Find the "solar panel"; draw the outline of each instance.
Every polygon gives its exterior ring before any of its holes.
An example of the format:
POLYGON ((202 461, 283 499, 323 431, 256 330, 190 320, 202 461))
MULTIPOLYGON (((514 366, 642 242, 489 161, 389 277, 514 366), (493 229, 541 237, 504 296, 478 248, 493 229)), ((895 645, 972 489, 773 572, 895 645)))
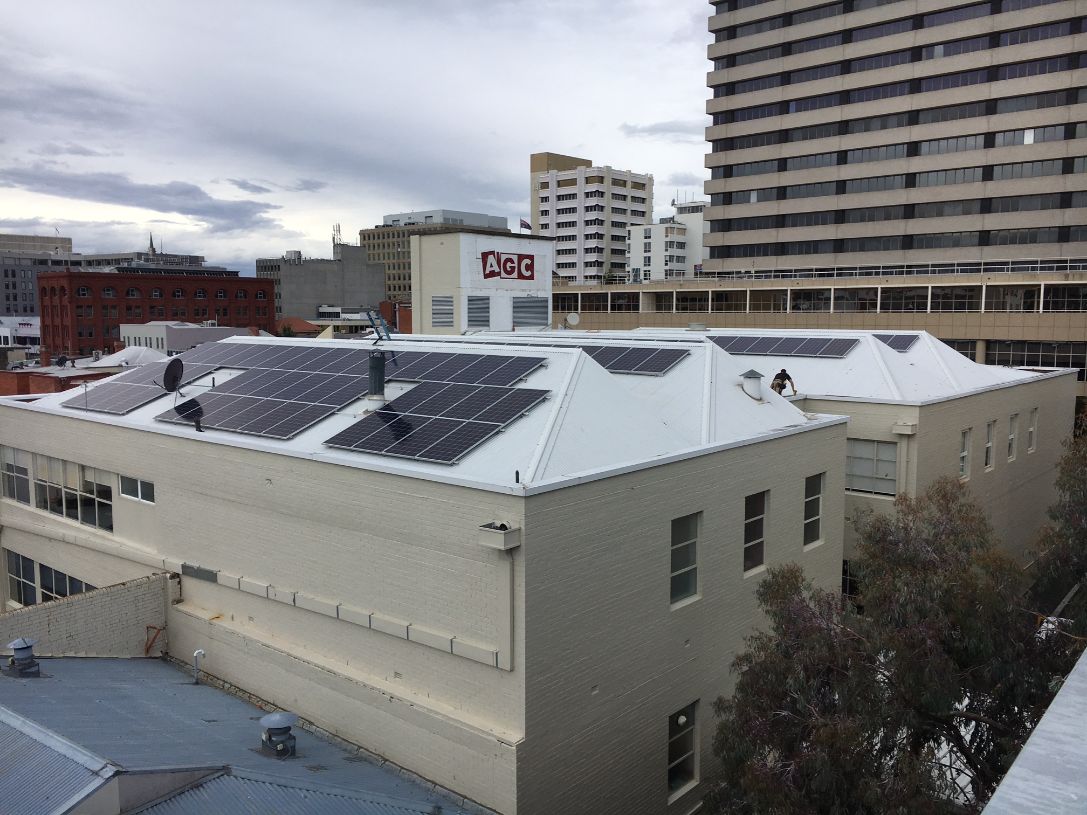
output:
POLYGON ((904 353, 910 349, 920 337, 916 334, 875 334, 874 337, 883 342, 892 349, 900 353, 904 353))
POLYGON ((542 390, 456 383, 422 382, 407 393, 325 441, 331 447, 398 457, 452 464, 545 399, 549 392, 542 390))
POLYGON ((116 415, 124 415, 156 399, 165 393, 162 388, 151 385, 105 382, 92 388, 88 388, 81 394, 62 403, 64 407, 116 415))
POLYGON ((683 359, 689 355, 689 351, 682 349, 667 348, 659 349, 644 362, 640 364, 629 373, 655 375, 663 375, 683 359))
POLYGON ((833 358, 843 358, 860 342, 856 338, 756 336, 714 336, 710 339, 719 347, 731 354, 738 355, 758 355, 833 358))
POLYGON ((278 439, 288 439, 337 410, 335 406, 329 405, 292 403, 280 400, 230 394, 209 393, 188 400, 155 418, 161 421, 178 424, 191 425, 199 418, 202 429, 224 430, 278 439))

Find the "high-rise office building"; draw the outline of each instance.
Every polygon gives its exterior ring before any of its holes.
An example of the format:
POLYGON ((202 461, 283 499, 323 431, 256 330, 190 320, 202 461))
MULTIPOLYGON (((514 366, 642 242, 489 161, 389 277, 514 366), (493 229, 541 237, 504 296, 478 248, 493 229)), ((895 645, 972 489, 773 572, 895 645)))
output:
POLYGON ((712 4, 710 57, 712 61, 708 165, 711 169, 707 273, 776 268, 866 266, 954 261, 1087 256, 1087 82, 1082 7, 1071 0, 1003 0, 945 4, 891 0, 796 1, 724 0, 712 4))
POLYGON ((532 233, 555 238, 555 272, 567 281, 581 283, 627 279, 627 227, 653 222, 653 176, 593 165, 590 160, 550 153, 537 153, 530 156, 530 196, 532 233))

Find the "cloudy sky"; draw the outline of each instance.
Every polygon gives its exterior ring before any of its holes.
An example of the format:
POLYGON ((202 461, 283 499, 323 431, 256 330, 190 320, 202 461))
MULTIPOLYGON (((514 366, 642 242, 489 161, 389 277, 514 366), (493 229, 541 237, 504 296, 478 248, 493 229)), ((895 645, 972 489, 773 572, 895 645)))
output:
POLYGON ((311 256, 329 256, 332 224, 340 223, 347 241, 389 212, 445 207, 507 216, 513 226, 528 213, 528 155, 545 149, 590 158, 596 163, 655 174, 657 215, 667 214, 672 196, 701 196, 708 3, 703 0, 358 0, 145 0, 53 1, 46 10, 31 1, 0 4, 0 232, 71 235, 77 251, 136 250, 152 230, 168 251, 206 254, 209 260, 251 273, 254 258, 296 248, 311 256))

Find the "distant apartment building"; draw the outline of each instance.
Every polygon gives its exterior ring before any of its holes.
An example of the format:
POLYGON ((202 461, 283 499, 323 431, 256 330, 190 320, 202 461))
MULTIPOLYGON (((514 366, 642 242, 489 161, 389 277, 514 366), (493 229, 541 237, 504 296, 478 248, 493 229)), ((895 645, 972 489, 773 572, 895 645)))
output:
POLYGON ((366 248, 370 261, 384 265, 385 274, 385 299, 395 302, 411 303, 411 265, 410 242, 411 236, 449 227, 464 227, 497 234, 510 234, 507 218, 471 212, 443 209, 384 215, 382 224, 359 231, 360 245, 366 248))
POLYGON ((120 327, 121 342, 127 348, 148 348, 169 356, 176 355, 206 342, 214 342, 228 337, 249 335, 249 329, 244 327, 211 325, 169 320, 153 320, 148 322, 131 324, 122 323, 120 327))
POLYGON ((556 242, 555 271, 561 278, 575 282, 598 282, 627 277, 627 251, 628 227, 651 223, 653 215, 653 176, 604 166, 593 166, 592 160, 544 152, 530 156, 530 200, 532 233, 553 238, 556 242))
POLYGON ((93 354, 96 350, 109 355, 122 346, 120 325, 167 319, 213 321, 222 326, 255 327, 272 333, 275 329, 275 317, 272 302, 274 286, 271 280, 238 277, 236 272, 224 272, 217 276, 123 270, 111 267, 109 271, 71 269, 43 272, 38 279, 41 308, 42 360, 61 354, 71 357, 93 354))
POLYGON ((333 243, 331 259, 304 258, 299 250, 286 251, 280 258, 257 258, 256 263, 256 277, 274 280, 275 289, 275 318, 298 317, 308 320, 317 317, 322 306, 331 304, 353 310, 375 309, 385 296, 385 268, 371 260, 368 248, 341 243, 333 243))
POLYGON ((999 0, 935 5, 879 0, 844 3, 771 3, 758 0, 723 0, 713 3, 709 113, 708 183, 711 256, 706 268, 716 271, 762 269, 797 265, 834 266, 1087 257, 1087 129, 1087 95, 1082 38, 1083 6, 1070 0, 999 0))
POLYGON ((3 295, 0 301, 0 315, 13 316, 37 315, 36 284, 38 272, 44 268, 64 266, 72 250, 72 239, 67 237, 0 234, 0 281, 3 295))
POLYGON ((657 223, 628 227, 627 282, 635 282, 679 278, 692 278, 703 270, 704 246, 703 236, 708 227, 703 218, 703 211, 707 203, 700 201, 676 204, 676 215, 663 218, 657 223))

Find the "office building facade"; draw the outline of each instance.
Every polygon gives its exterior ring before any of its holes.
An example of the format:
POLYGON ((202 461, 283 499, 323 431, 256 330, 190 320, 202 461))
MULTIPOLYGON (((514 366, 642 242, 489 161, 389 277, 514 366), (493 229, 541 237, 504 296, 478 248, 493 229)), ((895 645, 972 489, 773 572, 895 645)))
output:
POLYGON ((653 213, 653 176, 604 166, 594 166, 590 160, 550 153, 537 153, 530 157, 530 200, 532 233, 553 238, 556 242, 555 274, 571 282, 600 282, 627 277, 627 249, 628 227, 652 223, 653 213))
POLYGON ((1083 71, 1082 6, 1073 1, 1011 0, 947 4, 873 0, 792 3, 726 0, 713 4, 709 114, 710 223, 708 271, 747 270, 799 265, 824 266, 1083 256, 1087 253, 1087 74, 1083 71))
POLYGON ((460 211, 440 209, 434 210, 384 215, 382 224, 369 229, 361 229, 359 233, 360 245, 365 248, 371 261, 383 265, 385 270, 385 299, 398 303, 410 303, 412 298, 410 240, 411 236, 454 227, 460 227, 497 234, 510 234, 505 217, 460 211))
POLYGON ((320 316, 322 307, 333 306, 365 311, 377 307, 385 295, 385 270, 384 265, 370 261, 368 248, 334 242, 332 259, 304 258, 299 250, 286 251, 280 258, 257 258, 256 263, 256 277, 273 279, 275 287, 275 318, 298 317, 307 320, 320 316))
POLYGON ((632 283, 679 278, 691 278, 703 270, 704 232, 708 226, 703 219, 704 202, 690 202, 676 205, 676 214, 661 219, 658 223, 628 227, 627 268, 627 281, 632 283))

